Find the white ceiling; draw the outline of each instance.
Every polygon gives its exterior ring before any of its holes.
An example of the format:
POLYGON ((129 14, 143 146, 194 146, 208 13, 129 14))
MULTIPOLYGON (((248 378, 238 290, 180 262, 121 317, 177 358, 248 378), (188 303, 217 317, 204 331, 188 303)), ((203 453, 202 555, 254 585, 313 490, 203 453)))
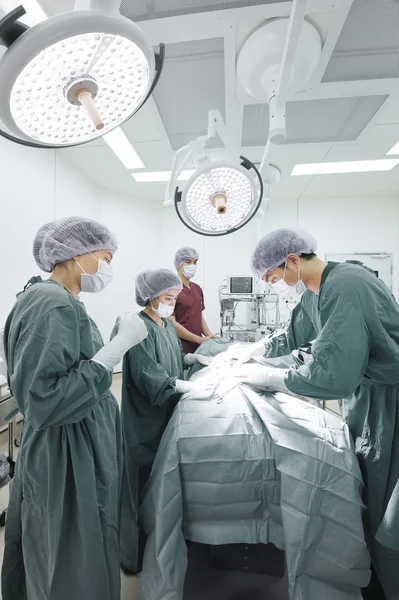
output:
MULTIPOLYGON (((278 148, 273 160, 282 172, 281 182, 272 190, 272 198, 298 198, 303 195, 328 197, 397 194, 399 189, 399 165, 392 172, 308 177, 290 177, 295 163, 383 158, 387 152, 399 139, 399 1, 392 0, 308 0, 307 17, 318 29, 324 44, 320 66, 306 89, 289 98, 287 109, 287 142, 278 148)), ((228 129, 242 145, 242 154, 256 162, 260 161, 268 132, 268 108, 244 93, 237 82, 235 67, 237 53, 250 32, 269 19, 289 15, 292 3, 284 0, 122 0, 120 12, 138 22, 154 47, 162 41, 166 44, 167 57, 163 74, 152 98, 123 128, 148 170, 170 170, 174 151, 191 139, 206 132, 208 110, 217 107, 225 118, 228 129)), ((166 184, 138 184, 105 144, 100 141, 83 147, 59 151, 90 178, 104 188, 148 200, 163 200, 166 184)), ((49 15, 73 8, 73 0, 41 0, 49 15)))

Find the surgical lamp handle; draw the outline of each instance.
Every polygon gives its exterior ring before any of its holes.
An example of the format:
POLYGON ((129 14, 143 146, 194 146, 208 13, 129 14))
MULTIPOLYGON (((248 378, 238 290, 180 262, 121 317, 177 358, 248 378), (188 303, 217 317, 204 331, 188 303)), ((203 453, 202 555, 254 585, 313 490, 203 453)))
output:
POLYGON ((172 191, 176 185, 177 179, 182 170, 184 166, 187 162, 190 156, 190 149, 188 145, 186 145, 176 151, 173 159, 171 173, 167 187, 165 196, 164 207, 175 205, 172 198, 172 191))

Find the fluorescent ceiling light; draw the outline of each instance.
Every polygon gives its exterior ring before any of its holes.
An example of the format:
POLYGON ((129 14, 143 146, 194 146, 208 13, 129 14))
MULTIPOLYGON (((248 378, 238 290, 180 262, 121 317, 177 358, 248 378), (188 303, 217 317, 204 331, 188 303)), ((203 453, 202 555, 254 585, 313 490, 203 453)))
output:
MULTIPOLYGON (((168 182, 171 175, 171 171, 158 171, 154 172, 132 173, 132 177, 139 183, 157 182, 168 182)), ((190 169, 186 170, 183 170, 179 176, 177 180, 183 181, 188 180, 195 171, 194 169, 190 169)))
POLYGON ((7 14, 19 6, 22 5, 26 12, 25 16, 21 17, 20 21, 31 27, 40 22, 47 19, 48 17, 46 13, 40 4, 37 0, 24 0, 20 1, 16 0, 1 0, 0 5, 6 14, 7 14))
POLYGON ((379 160, 370 160, 322 163, 306 164, 299 164, 295 165, 292 172, 291 176, 314 175, 334 174, 345 173, 368 172, 383 171, 388 171, 394 168, 399 163, 399 159, 381 159, 379 160))
POLYGON ((144 165, 140 158, 121 129, 118 128, 103 136, 104 140, 128 170, 144 168, 144 165))
POLYGON ((387 154, 388 155, 399 155, 399 141, 397 144, 396 143, 387 154))

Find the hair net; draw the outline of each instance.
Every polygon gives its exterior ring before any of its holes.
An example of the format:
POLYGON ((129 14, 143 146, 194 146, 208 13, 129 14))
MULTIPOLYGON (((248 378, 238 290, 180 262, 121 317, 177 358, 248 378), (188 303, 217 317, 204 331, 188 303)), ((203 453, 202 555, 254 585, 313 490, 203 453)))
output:
POLYGON ((258 244, 252 257, 252 268, 254 273, 261 278, 269 271, 283 264, 286 260, 289 254, 295 254, 299 256, 302 254, 309 254, 315 252, 317 245, 316 240, 308 233, 299 229, 280 229, 272 232, 265 236, 258 244))
POLYGON ((147 270, 140 273, 136 279, 136 301, 139 306, 146 306, 150 300, 152 300, 172 289, 182 290, 182 283, 178 276, 169 270, 167 269, 159 269, 157 270, 147 270))
POLYGON ((179 270, 183 263, 187 260, 198 260, 199 256, 198 252, 194 249, 190 247, 184 247, 179 249, 176 253, 174 263, 176 270, 179 270))
POLYGON ((42 271, 51 273, 56 265, 71 259, 71 258, 99 250, 104 250, 115 251, 117 248, 117 242, 116 238, 112 232, 104 226, 97 222, 83 217, 70 217, 49 223, 41 227, 35 238, 33 246, 33 254, 36 262, 42 271))

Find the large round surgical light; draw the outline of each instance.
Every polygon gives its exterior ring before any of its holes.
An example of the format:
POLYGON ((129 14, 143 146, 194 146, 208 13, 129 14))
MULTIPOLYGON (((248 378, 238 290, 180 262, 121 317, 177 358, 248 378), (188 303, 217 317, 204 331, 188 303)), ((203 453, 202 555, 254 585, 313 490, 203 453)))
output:
POLYGON ((44 21, 25 31, 13 41, 0 61, 0 115, 7 134, 16 137, 15 141, 41 147, 64 147, 81 144, 95 139, 109 132, 130 118, 140 107, 151 92, 157 79, 156 71, 161 67, 143 33, 134 23, 118 14, 107 14, 102 11, 87 10, 63 13, 44 21))
POLYGON ((217 236, 229 234, 244 226, 255 214, 260 206, 263 194, 263 187, 262 180, 257 170, 251 162, 241 156, 242 163, 226 162, 215 162, 205 161, 203 165, 199 167, 187 182, 182 193, 176 188, 175 201, 175 207, 178 215, 184 224, 192 230, 202 235, 217 236))

